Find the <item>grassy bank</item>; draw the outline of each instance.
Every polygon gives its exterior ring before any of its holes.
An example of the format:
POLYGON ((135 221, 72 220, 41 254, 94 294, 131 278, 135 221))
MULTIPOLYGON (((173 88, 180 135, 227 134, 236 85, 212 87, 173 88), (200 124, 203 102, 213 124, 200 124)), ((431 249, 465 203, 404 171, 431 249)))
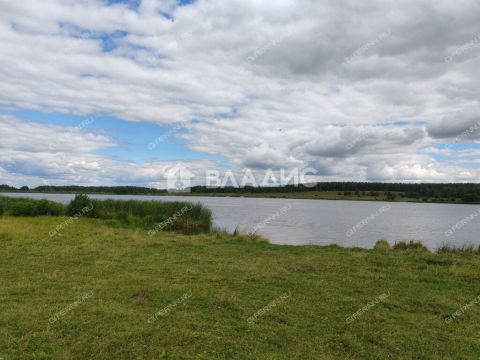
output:
MULTIPOLYGON (((447 203, 480 203, 480 183, 416 183, 366 182, 327 182, 307 184, 272 186, 246 186, 242 187, 226 186, 215 187, 199 186, 194 186, 190 189, 192 194, 210 196, 236 196, 259 197, 281 197, 315 199, 385 201, 405 201, 447 203)), ((0 191, 59 193, 144 194, 165 195, 169 192, 165 190, 132 186, 40 186, 30 189, 27 185, 17 188, 4 184, 0 186, 0 191)))
POLYGON ((147 229, 177 231, 189 234, 207 232, 211 230, 212 218, 211 211, 202 205, 185 202, 173 202, 124 200, 93 200, 84 195, 78 195, 67 205, 60 204, 52 201, 4 197, 0 195, 0 214, 16 216, 37 216, 48 215, 52 216, 67 215, 73 217, 85 217, 108 220, 111 225, 115 225, 147 229))
POLYGON ((189 236, 164 232, 149 237, 146 230, 110 226, 107 221, 83 217, 64 227, 60 236, 46 237, 66 217, 0 217, 0 357, 4 360, 25 359, 325 359, 477 359, 480 353, 479 328, 480 303, 475 302, 480 293, 480 257, 474 253, 432 254, 419 249, 407 250, 380 248, 376 251, 312 246, 279 246, 218 233, 189 236))

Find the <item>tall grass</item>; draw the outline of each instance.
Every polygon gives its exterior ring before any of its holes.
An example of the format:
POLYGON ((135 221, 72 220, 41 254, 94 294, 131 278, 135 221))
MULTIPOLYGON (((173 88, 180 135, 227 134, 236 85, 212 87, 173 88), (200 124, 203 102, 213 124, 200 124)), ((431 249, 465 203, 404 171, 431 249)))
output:
POLYGON ((91 200, 93 210, 85 215, 88 217, 112 220, 116 220, 125 225, 129 225, 138 226, 144 228, 154 228, 160 224, 162 230, 177 231, 190 234, 205 232, 210 231, 211 227, 212 215, 209 209, 200 204, 194 204, 186 202, 169 202, 129 200, 125 201, 109 200, 91 200))
POLYGON ((442 246, 437 249, 437 253, 442 254, 475 254, 480 255, 480 247, 479 245, 476 249, 474 245, 470 244, 465 244, 461 246, 456 246, 449 244, 443 244, 442 246))
POLYGON ((124 200, 93 200, 84 195, 79 194, 66 206, 52 201, 18 198, 0 197, 0 215, 21 216, 40 216, 44 215, 57 216, 65 215, 78 217, 82 216, 101 219, 110 220, 113 224, 151 229, 158 228, 158 224, 162 224, 161 230, 181 232, 187 234, 192 234, 211 231, 212 215, 210 210, 202 205, 185 202, 172 202, 124 200))
MULTIPOLYGON (((375 251, 387 251, 391 249, 397 251, 410 251, 429 252, 428 248, 420 242, 412 241, 407 242, 403 241, 397 242, 391 248, 387 241, 383 240, 378 240, 375 245, 374 248, 375 251)), ((456 246, 451 244, 444 244, 436 249, 434 253, 441 254, 452 254, 463 255, 467 254, 476 255, 480 255, 480 245, 476 247, 471 244, 465 244, 460 246, 456 246)))
POLYGON ((400 242, 396 242, 393 246, 392 250, 411 250, 423 252, 429 252, 428 248, 423 244, 420 242, 411 241, 407 242, 401 241, 400 242))
POLYGON ((65 206, 55 202, 47 200, 39 200, 19 198, 12 198, 0 196, 0 215, 23 216, 30 216, 28 217, 45 215, 54 216, 60 216, 65 214, 65 206))

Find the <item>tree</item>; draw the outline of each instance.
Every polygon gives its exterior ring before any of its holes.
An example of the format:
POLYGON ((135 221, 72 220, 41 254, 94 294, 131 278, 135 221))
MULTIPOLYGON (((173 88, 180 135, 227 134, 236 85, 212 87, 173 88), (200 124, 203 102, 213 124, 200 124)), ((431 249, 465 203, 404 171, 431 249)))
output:
POLYGON ((465 202, 469 202, 467 203, 474 202, 479 202, 480 200, 479 196, 475 194, 471 193, 467 193, 462 196, 462 201, 465 202))

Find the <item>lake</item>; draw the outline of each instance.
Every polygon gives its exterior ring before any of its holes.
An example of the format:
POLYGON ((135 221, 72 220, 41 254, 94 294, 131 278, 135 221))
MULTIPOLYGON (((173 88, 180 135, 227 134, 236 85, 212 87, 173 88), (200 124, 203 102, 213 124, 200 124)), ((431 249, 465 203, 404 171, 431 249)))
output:
MULTIPOLYGON (((92 198, 97 199, 180 201, 199 202, 212 210, 214 226, 232 232, 238 225, 241 230, 254 232, 267 238, 274 244, 298 245, 313 244, 319 245, 336 244, 346 247, 372 248, 377 239, 386 239, 391 243, 402 240, 419 240, 432 250, 445 243, 460 246, 466 244, 480 244, 480 205, 408 203, 399 203, 355 201, 306 200, 296 199, 274 199, 227 197, 117 195, 88 195, 92 198)), ((39 199, 47 199, 67 204, 75 195, 71 194, 14 193, 0 193, 1 195, 39 199)))

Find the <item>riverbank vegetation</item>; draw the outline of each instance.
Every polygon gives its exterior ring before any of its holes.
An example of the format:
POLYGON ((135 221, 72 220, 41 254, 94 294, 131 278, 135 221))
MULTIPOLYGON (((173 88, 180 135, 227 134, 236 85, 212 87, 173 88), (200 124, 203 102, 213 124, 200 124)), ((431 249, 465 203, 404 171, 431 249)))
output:
POLYGON ((113 225, 128 226, 146 229, 151 229, 161 224, 161 230, 178 231, 189 234, 194 233, 207 232, 211 229, 212 219, 211 211, 202 205, 183 202, 144 201, 130 200, 94 200, 85 195, 79 194, 67 206, 52 201, 44 200, 13 198, 0 196, 0 213, 13 216, 40 216, 44 215, 55 216, 65 215, 79 217, 86 217, 107 220, 113 225))
POLYGON ((0 196, 0 215, 4 214, 14 216, 40 216, 44 215, 57 216, 65 215, 65 206, 55 202, 47 200, 40 200, 17 198, 13 198, 4 196, 0 196))
POLYGON ((279 246, 244 236, 234 236, 219 232, 191 235, 160 231, 151 237, 145 229, 111 226, 110 221, 83 217, 64 227, 58 236, 50 237, 49 233, 69 217, 20 217, 2 216, 0 220, 0 359, 63 359, 67 358, 124 359, 475 359, 480 352, 478 321, 480 306, 476 301, 480 284, 480 256, 474 252, 434 254, 406 246, 403 250, 390 248, 373 250, 347 249, 336 246, 279 246))
POLYGON ((4 184, 0 186, 0 192, 29 192, 52 193, 73 193, 104 194, 127 195, 163 195, 167 193, 167 190, 134 186, 77 186, 75 185, 65 186, 43 185, 31 188, 27 186, 15 187, 4 184))
POLYGON ((245 187, 241 188, 229 187, 208 188, 204 186, 196 186, 191 188, 191 194, 234 196, 269 197, 313 199, 346 200, 393 201, 436 202, 453 203, 480 203, 480 184, 473 183, 465 184, 456 183, 446 184, 438 183, 434 184, 420 183, 384 183, 362 182, 320 182, 309 186, 301 184, 297 186, 290 185, 278 187, 274 186, 268 187, 245 187))
MULTIPOLYGON (((301 184, 297 186, 290 185, 284 186, 254 187, 250 186, 242 187, 216 187, 196 186, 192 187, 190 192, 182 192, 177 195, 229 196, 287 198, 312 199, 347 200, 390 201, 419 202, 456 203, 480 203, 480 184, 474 183, 386 183, 362 182, 320 182, 309 186, 301 184)), ((18 188, 6 185, 0 185, 0 192, 33 192, 56 193, 77 193, 129 195, 173 195, 165 190, 131 186, 96 187, 92 186, 39 186, 31 189, 26 186, 18 188)))

